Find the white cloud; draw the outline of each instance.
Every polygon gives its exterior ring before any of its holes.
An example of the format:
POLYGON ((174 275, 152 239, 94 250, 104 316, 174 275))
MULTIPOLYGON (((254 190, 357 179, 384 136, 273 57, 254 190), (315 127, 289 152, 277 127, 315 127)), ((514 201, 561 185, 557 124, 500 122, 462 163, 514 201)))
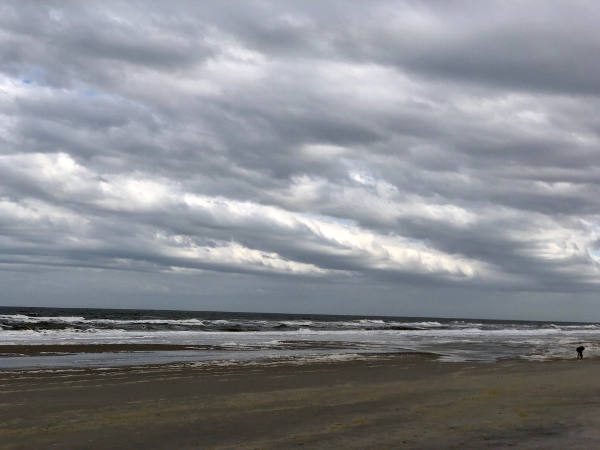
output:
MULTIPOLYGON (((175 182, 149 178, 139 173, 112 175, 94 173, 78 164, 68 155, 24 154, 0 157, 0 170, 10 171, 60 201, 86 203, 109 212, 124 212, 137 214, 166 213, 181 205, 187 205, 189 215, 201 225, 238 228, 251 230, 265 227, 299 240, 298 246, 303 248, 305 240, 316 254, 327 254, 361 261, 357 264, 367 269, 399 271, 455 277, 493 277, 493 272, 487 264, 457 255, 447 254, 399 236, 385 236, 362 228, 353 223, 341 223, 336 218, 288 211, 277 207, 185 192, 175 182)), ((324 274, 337 272, 316 265, 291 261, 273 252, 247 248, 235 242, 211 247, 195 244, 195 238, 203 238, 201 228, 196 236, 184 236, 160 232, 154 242, 131 242, 131 246, 142 246, 148 252, 191 261, 208 262, 223 266, 248 267, 258 270, 297 274, 324 274)), ((9 202, 1 212, 13 220, 29 220, 34 214, 38 221, 41 216, 55 222, 48 211, 53 207, 39 202, 43 209, 25 209, 9 202)), ((367 178, 357 178, 361 183, 375 188, 377 192, 394 191, 393 186, 367 178)), ((89 225, 92 219, 70 214, 70 220, 89 225)), ((78 239, 68 229, 64 237, 71 236, 70 244, 75 245, 78 239)), ((110 236, 105 243, 110 246, 110 236)))

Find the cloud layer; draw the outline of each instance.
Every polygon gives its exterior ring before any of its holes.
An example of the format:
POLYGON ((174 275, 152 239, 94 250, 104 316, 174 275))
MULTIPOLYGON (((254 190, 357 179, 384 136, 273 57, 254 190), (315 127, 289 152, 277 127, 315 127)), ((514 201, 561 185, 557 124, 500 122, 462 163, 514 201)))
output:
POLYGON ((211 271, 342 286, 356 281, 416 287, 447 286, 486 291, 567 293, 596 292, 600 281, 599 223, 600 201, 600 93, 597 20, 600 8, 589 2, 403 2, 280 1, 234 2, 48 2, 19 1, 3 1, 0 12, 0 267, 7 271, 90 269, 182 274, 192 277, 211 271))

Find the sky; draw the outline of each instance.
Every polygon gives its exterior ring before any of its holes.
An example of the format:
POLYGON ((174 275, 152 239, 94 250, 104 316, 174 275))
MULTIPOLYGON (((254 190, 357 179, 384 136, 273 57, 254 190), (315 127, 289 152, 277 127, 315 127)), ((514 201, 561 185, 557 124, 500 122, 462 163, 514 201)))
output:
POLYGON ((0 305, 100 307, 600 321, 600 3, 588 1, 309 1, 55 1, 3 0, 0 11, 0 305))

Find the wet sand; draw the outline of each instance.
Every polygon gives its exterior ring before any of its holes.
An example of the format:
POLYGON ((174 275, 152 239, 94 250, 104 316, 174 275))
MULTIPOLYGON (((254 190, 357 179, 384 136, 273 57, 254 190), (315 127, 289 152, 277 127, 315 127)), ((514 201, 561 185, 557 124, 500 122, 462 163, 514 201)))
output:
POLYGON ((591 449, 600 447, 600 361, 591 359, 547 362, 447 363, 422 355, 399 355, 330 363, 260 365, 247 363, 228 366, 213 364, 160 366, 59 371, 0 372, 0 449, 283 449, 294 448, 337 449, 469 449, 493 448, 591 449))
POLYGON ((87 353, 117 353, 165 351, 200 350, 210 350, 214 347, 203 345, 176 345, 154 344, 62 344, 60 345, 0 345, 0 357, 31 356, 46 356, 72 354, 87 353))

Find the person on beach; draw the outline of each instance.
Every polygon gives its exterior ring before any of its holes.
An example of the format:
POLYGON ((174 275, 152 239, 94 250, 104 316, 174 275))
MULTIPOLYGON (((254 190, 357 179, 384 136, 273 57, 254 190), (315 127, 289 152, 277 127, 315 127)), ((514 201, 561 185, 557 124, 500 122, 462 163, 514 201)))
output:
POLYGON ((580 346, 576 348, 577 354, 577 359, 583 359, 583 352, 585 349, 585 347, 584 346, 580 346))

